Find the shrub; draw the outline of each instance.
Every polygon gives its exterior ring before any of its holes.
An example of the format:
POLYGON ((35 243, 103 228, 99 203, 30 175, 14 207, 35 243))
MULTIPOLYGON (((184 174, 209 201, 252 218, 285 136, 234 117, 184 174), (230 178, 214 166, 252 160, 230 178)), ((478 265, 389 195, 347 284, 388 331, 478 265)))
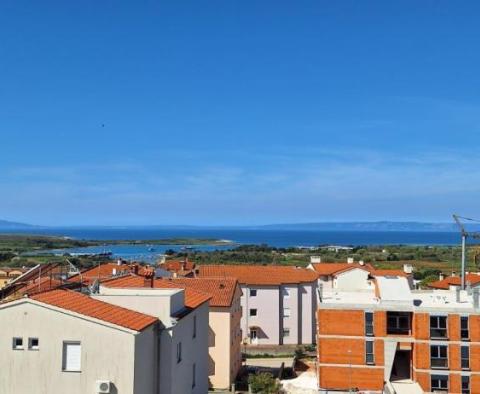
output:
POLYGON ((257 375, 250 375, 248 379, 249 384, 253 393, 272 394, 276 394, 279 392, 280 386, 275 379, 271 373, 260 373, 257 375))

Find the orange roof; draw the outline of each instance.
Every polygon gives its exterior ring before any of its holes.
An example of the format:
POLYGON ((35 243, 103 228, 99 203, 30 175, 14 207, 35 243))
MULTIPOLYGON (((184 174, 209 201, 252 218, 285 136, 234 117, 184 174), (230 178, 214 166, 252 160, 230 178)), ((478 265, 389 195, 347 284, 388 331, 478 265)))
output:
POLYGON ((172 283, 177 284, 211 295, 210 305, 216 307, 231 307, 237 288, 239 287, 237 279, 233 278, 175 278, 166 280, 172 283))
POLYGON ((159 320, 152 316, 94 299, 90 297, 74 291, 57 289, 32 296, 31 299, 63 309, 110 323, 136 331, 140 331, 144 329, 159 320))
MULTIPOLYGON (((101 280, 110 278, 116 275, 124 274, 130 272, 132 268, 128 265, 124 264, 119 265, 116 263, 104 263, 94 267, 84 270, 81 274, 81 278, 85 283, 89 283, 94 281, 97 279, 101 280)), ((80 273, 70 278, 69 281, 76 282, 80 280, 80 273)))
POLYGON ((189 271, 194 270, 195 266, 194 262, 190 261, 189 261, 169 260, 171 261, 167 261, 160 265, 160 267, 166 269, 166 270, 175 272, 182 271, 189 271))
POLYGON ((303 268, 299 268, 292 266, 270 265, 245 265, 199 265, 199 273, 200 277, 232 277, 237 278, 240 283, 254 285, 271 285, 290 284, 314 282, 318 277, 317 273, 309 269, 303 268))
POLYGON ((27 294, 31 295, 36 293, 43 292, 57 288, 62 285, 61 281, 53 278, 47 277, 42 277, 32 281, 31 281, 18 291, 22 294, 27 294))
MULTIPOLYGON (((461 286, 461 276, 451 276, 442 280, 436 281, 428 284, 429 287, 439 289, 449 289, 450 286, 461 286)), ((466 274, 466 283, 470 282, 471 286, 480 283, 480 274, 472 273, 468 273, 470 274, 466 274)))
POLYGON ((400 276, 405 277, 409 276, 402 270, 386 269, 374 269, 370 271, 371 275, 376 276, 400 276))
MULTIPOLYGON (((180 288, 185 290, 185 306, 189 308, 195 309, 206 301, 210 300, 211 296, 200 291, 195 290, 180 283, 173 283, 172 281, 164 279, 154 279, 153 284, 156 289, 180 288)), ((145 288, 145 278, 138 276, 130 275, 126 275, 121 277, 109 280, 102 283, 105 286, 115 288, 145 288)))
POLYGON ((326 263, 316 263, 312 264, 313 268, 319 275, 324 276, 328 276, 335 275, 348 270, 355 268, 366 270, 373 276, 408 276, 403 270, 377 269, 369 264, 362 265, 358 263, 326 263))

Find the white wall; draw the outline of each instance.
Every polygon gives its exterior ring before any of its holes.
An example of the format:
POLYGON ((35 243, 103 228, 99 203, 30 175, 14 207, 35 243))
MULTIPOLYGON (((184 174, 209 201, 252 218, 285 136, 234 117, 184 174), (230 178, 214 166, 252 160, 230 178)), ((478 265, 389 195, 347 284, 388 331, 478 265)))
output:
POLYGON ((208 301, 179 320, 177 324, 170 329, 162 331, 160 349, 160 390, 161 394, 185 394, 189 393, 198 394, 206 394, 208 391, 208 333, 209 321, 208 314, 209 312, 208 301), (182 360, 177 364, 176 350, 178 342, 182 342, 182 360), (192 371, 194 362, 196 366, 196 385, 192 389, 192 371), (193 324, 194 316, 197 316, 197 330, 196 337, 193 339, 193 324))
POLYGON ((94 393, 95 380, 102 379, 113 381, 115 385, 114 394, 151 394, 141 388, 134 390, 134 357, 135 335, 125 331, 53 310, 45 306, 36 304, 28 299, 3 305, 0 311, 1 342, 0 340, 0 391, 4 393, 27 394, 83 394, 94 393), (63 343, 67 340, 81 341, 81 372, 62 372, 62 355, 63 343), (25 350, 12 350, 12 337, 23 337, 25 350), (39 351, 27 350, 29 336, 39 338, 39 351))
POLYGON ((334 288, 341 290, 352 290, 367 289, 367 281, 369 273, 365 270, 356 268, 341 273, 337 275, 334 280, 334 288))

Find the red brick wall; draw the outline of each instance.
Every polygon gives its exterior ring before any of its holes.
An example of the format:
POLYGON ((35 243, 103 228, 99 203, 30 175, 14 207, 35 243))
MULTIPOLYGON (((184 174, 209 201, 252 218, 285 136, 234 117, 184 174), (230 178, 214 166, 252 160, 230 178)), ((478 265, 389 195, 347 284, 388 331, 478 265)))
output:
POLYGON ((365 332, 365 324, 364 311, 360 310, 335 310, 319 309, 317 314, 319 329, 319 334, 328 335, 336 335, 343 336, 341 335, 354 336, 364 336, 365 332))
POLYGON ((429 327, 430 329, 429 314, 421 313, 415 313, 414 316, 413 334, 416 339, 422 339, 424 340, 429 339, 430 336, 429 327))
POLYGON ((383 369, 379 368, 331 367, 324 367, 319 368, 319 379, 321 388, 326 389, 348 390, 348 388, 354 387, 363 390, 382 390, 384 385, 384 374, 383 369))
POLYGON ((480 393, 480 376, 476 375, 472 375, 474 376, 471 376, 470 387, 471 390, 470 390, 472 394, 480 393))
POLYGON ((374 335, 378 337, 382 337, 386 336, 386 312, 381 311, 378 311, 374 312, 374 335))
POLYGON ((452 345, 449 345, 448 353, 449 367, 450 370, 460 370, 461 368, 460 353, 460 346, 451 344, 452 345))
MULTIPOLYGON (((335 338, 320 338, 318 346, 319 363, 345 364, 367 365, 365 362, 365 340, 361 339, 353 339, 343 338, 339 339, 335 338), (348 353, 349 349, 352 353, 348 353)), ((374 340, 375 365, 384 365, 384 347, 383 340, 374 340)))
POLYGON ((470 338, 472 342, 479 342, 480 340, 480 318, 479 314, 474 316, 470 316, 469 321, 469 328, 470 338))
POLYGON ((430 349, 428 344, 426 343, 417 343, 415 344, 414 345, 414 366, 418 369, 429 369, 430 367, 430 349))
POLYGON ((470 348, 470 366, 471 370, 476 372, 480 372, 480 345, 471 345, 470 348))
POLYGON ((449 377, 449 392, 452 393, 461 393, 461 378, 459 374, 450 374, 449 377))
POLYGON ((423 391, 428 392, 430 391, 430 374, 425 372, 418 372, 414 374, 414 378, 419 384, 423 390, 423 391))
POLYGON ((459 315, 449 314, 447 322, 448 326, 448 334, 449 340, 454 341, 459 341, 460 339, 460 317, 459 315))

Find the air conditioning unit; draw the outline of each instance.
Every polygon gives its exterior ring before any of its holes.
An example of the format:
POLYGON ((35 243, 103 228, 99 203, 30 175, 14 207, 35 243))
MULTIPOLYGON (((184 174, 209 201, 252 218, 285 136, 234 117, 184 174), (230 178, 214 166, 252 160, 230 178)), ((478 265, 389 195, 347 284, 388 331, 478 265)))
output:
POLYGON ((102 380, 97 380, 96 383, 96 391, 94 392, 101 394, 110 394, 111 392, 111 386, 112 386, 110 381, 102 380))

